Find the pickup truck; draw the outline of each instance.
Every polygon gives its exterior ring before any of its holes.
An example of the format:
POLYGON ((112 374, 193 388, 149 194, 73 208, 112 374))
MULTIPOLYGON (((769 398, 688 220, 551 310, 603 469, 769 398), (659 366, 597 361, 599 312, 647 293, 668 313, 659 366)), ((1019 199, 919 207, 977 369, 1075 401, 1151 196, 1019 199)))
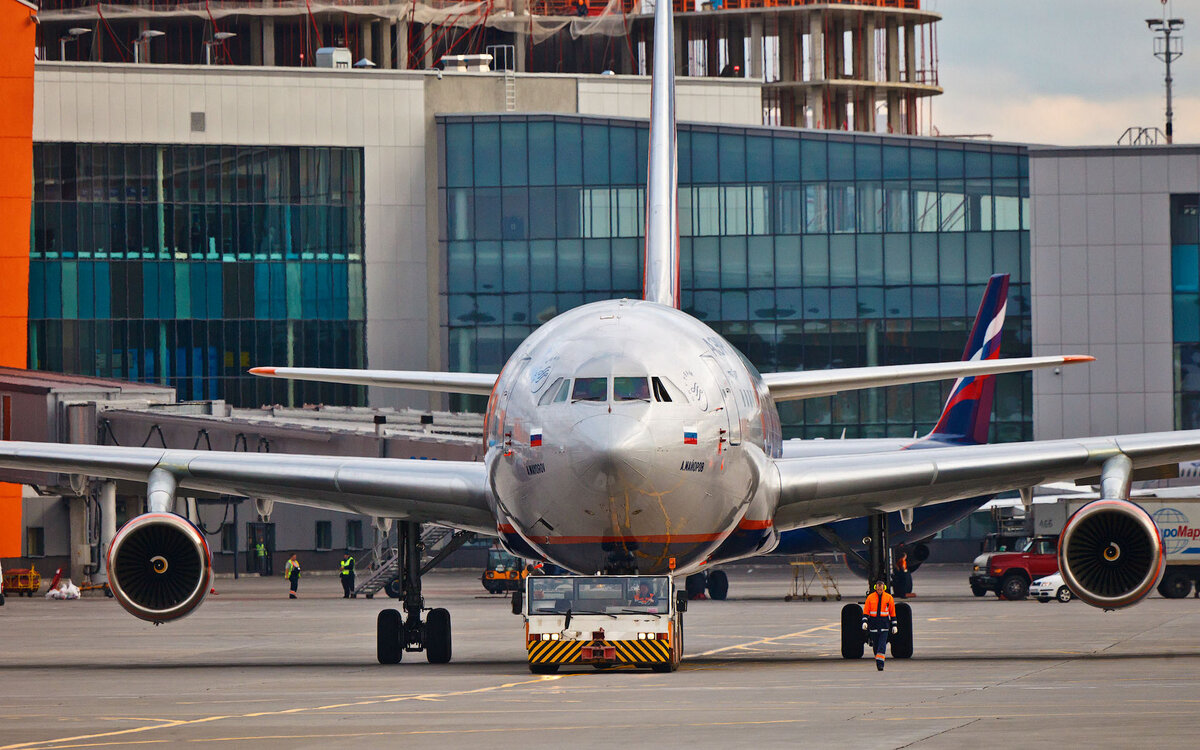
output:
POLYGON ((982 596, 993 590, 1000 598, 1012 600, 1025 599, 1028 595, 1030 583, 1039 578, 1058 572, 1057 548, 1057 538, 1052 536, 1041 536, 1021 540, 1015 550, 985 553, 975 559, 969 581, 972 592, 975 596, 982 596))

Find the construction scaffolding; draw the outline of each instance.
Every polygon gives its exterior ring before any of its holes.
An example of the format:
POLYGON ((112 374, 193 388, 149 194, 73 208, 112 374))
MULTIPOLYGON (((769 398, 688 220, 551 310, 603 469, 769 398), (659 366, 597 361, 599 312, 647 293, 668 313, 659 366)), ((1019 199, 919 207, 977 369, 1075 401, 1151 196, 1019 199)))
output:
MULTIPOLYGON (((514 0, 480 0, 473 2, 358 0, 244 0, 240 2, 167 3, 145 2, 84 3, 79 0, 51 0, 40 8, 39 51, 40 58, 104 62, 294 66, 316 66, 318 48, 345 48, 366 67, 421 70, 436 67, 444 56, 483 53, 488 47, 513 47, 513 72, 611 73, 645 75, 652 66, 653 0, 514 0)), ((918 134, 927 128, 928 116, 920 107, 940 92, 937 70, 936 14, 922 9, 918 0, 675 0, 676 75, 745 78, 762 81, 765 123, 817 128, 918 134)))

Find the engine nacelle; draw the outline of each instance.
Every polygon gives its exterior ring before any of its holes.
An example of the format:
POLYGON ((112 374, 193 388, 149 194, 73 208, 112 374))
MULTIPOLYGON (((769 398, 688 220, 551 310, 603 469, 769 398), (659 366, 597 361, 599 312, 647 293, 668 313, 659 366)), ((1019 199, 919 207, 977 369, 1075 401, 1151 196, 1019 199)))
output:
POLYGON ((1089 503, 1077 511, 1067 522, 1060 537, 1057 552, 1060 571, 1067 585, 1076 596, 1091 605, 1108 609, 1124 607, 1137 603, 1153 590, 1162 578, 1164 567, 1164 552, 1161 537, 1157 527, 1147 512, 1132 502, 1116 499, 1102 499, 1089 503))
POLYGON ((121 606, 136 617, 156 623, 177 619, 193 611, 204 599, 211 587, 212 571, 211 553, 202 533, 183 517, 167 513, 149 513, 137 517, 125 524, 114 537, 108 553, 108 573, 110 589, 121 606))

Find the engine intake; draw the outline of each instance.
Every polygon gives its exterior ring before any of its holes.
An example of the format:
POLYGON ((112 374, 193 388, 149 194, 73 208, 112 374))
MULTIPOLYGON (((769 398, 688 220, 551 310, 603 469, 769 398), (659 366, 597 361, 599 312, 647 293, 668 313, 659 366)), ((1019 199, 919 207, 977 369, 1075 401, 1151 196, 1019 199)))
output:
POLYGON ((1150 516, 1139 506, 1129 501, 1114 499, 1101 499, 1085 505, 1068 520, 1059 539, 1058 556, 1060 571, 1068 587, 1081 599, 1091 605, 1110 609, 1132 605, 1144 598, 1158 583, 1162 576, 1164 567, 1164 551, 1159 531, 1150 516))
POLYGON ((136 617, 156 624, 185 616, 200 604, 210 589, 212 573, 211 553, 203 536, 188 520, 176 515, 165 513, 149 513, 137 517, 126 524, 118 531, 110 547, 108 560, 109 586, 120 605, 136 617))

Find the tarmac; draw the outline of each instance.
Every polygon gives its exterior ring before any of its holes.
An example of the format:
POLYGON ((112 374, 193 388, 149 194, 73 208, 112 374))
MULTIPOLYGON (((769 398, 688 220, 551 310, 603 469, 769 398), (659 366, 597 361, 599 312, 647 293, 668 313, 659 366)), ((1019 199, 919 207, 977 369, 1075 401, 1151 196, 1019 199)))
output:
MULTIPOLYGON (((687 656, 676 674, 586 668, 551 676, 532 676, 525 661, 522 622, 504 597, 485 595, 475 571, 436 571, 425 578, 426 605, 448 607, 453 618, 454 660, 448 665, 429 665, 421 654, 407 654, 401 665, 383 666, 374 660, 375 619, 386 598, 343 600, 336 577, 305 577, 297 601, 288 600, 283 578, 219 579, 214 594, 190 617, 158 627, 136 620, 102 596, 67 602, 11 597, 0 611, 0 749, 175 747, 329 748, 334 747, 630 747, 949 748, 1021 745, 1195 748, 1200 710, 1200 600, 1150 598, 1131 609, 1106 613, 1083 604, 974 598, 967 587, 967 566, 923 566, 914 576, 915 655, 909 660, 890 660, 880 674, 869 657, 850 661, 839 658, 839 601, 783 601, 792 586, 788 566, 732 567, 727 601, 693 601, 685 617, 687 656)), ((837 580, 847 600, 866 586, 843 569, 837 580)))

